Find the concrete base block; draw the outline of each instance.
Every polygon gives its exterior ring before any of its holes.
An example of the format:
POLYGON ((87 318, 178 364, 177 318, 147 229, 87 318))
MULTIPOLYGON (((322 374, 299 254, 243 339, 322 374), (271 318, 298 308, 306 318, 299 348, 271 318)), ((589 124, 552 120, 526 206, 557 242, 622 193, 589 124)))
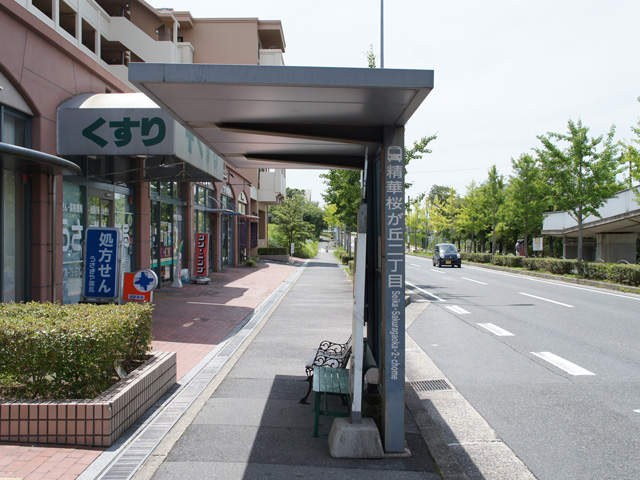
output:
POLYGON ((375 422, 370 418, 363 418, 361 423, 357 424, 352 424, 350 418, 336 418, 333 422, 329 437, 329 447, 331 456, 335 458, 383 458, 384 454, 379 433, 375 422))

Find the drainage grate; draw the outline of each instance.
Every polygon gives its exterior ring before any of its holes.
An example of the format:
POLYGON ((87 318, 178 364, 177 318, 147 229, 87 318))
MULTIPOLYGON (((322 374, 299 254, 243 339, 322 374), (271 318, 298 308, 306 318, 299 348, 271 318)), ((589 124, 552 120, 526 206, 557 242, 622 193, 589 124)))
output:
POLYGON ((443 379, 436 380, 427 380, 415 381, 411 382, 412 385, 417 392, 423 391, 423 392, 427 391, 450 390, 452 387, 443 379))

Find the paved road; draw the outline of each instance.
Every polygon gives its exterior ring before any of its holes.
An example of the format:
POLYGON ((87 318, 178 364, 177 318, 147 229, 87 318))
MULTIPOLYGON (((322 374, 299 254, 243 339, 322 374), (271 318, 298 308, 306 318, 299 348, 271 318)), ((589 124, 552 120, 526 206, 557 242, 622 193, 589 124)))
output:
POLYGON ((407 331, 462 394, 488 422, 502 439, 540 480, 635 479, 640 477, 640 296, 630 295, 464 265, 460 268, 433 268, 430 259, 408 257, 406 268, 408 287, 418 291, 432 303, 407 331))

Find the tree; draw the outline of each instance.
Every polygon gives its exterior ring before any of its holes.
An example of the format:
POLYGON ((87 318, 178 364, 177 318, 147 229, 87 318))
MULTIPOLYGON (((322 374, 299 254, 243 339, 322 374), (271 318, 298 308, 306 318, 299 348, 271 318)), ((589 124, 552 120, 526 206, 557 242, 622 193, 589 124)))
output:
POLYGON ((616 178, 619 168, 617 156, 618 146, 613 140, 615 129, 613 125, 606 135, 595 138, 588 138, 589 130, 580 120, 576 123, 568 120, 568 134, 550 133, 536 137, 542 142, 542 148, 537 149, 546 181, 549 196, 555 209, 565 211, 578 223, 578 261, 582 261, 583 257, 582 247, 583 243, 583 220, 590 215, 600 216, 597 210, 621 188, 616 178))
POLYGON ((481 201, 481 189, 474 180, 467 187, 467 192, 461 203, 458 225, 461 232, 467 236, 471 241, 472 248, 475 253, 476 240, 487 230, 487 223, 486 214, 481 201))
POLYGON ((496 164, 489 169, 488 178, 482 187, 483 199, 492 233, 492 248, 491 252, 494 256, 496 252, 496 233, 498 225, 501 219, 501 212, 504 201, 504 177, 498 174, 496 164))
MULTIPOLYGON (((620 162, 625 170, 628 164, 628 175, 629 188, 633 188, 633 181, 640 182, 640 120, 637 126, 632 126, 631 129, 637 138, 632 138, 629 143, 623 141, 621 144, 622 153, 620 162)), ((635 190, 637 200, 640 201, 640 192, 638 187, 636 185, 635 190)), ((640 96, 638 100, 640 103, 640 96)))
POLYGON ((506 189, 505 202, 505 219, 515 230, 523 235, 524 243, 524 255, 528 257, 528 242, 529 236, 540 231, 542 227, 542 213, 547 209, 548 205, 544 192, 544 185, 542 181, 542 173, 537 159, 528 154, 523 154, 516 160, 512 158, 512 168, 515 175, 511 177, 506 189))
POLYGON ((291 196, 287 196, 279 205, 271 207, 270 211, 273 221, 281 235, 284 236, 288 246, 293 243, 304 242, 315 237, 315 230, 313 224, 304 220, 304 215, 308 211, 310 203, 305 196, 299 193, 292 192, 291 196))
MULTIPOLYGON (((405 162, 405 179, 407 178, 407 167, 412 160, 417 159, 422 159, 424 155, 432 153, 432 150, 428 148, 428 144, 437 138, 436 134, 427 137, 423 137, 418 141, 414 141, 413 147, 406 149, 405 147, 405 154, 404 158, 405 162)), ((405 189, 409 189, 412 185, 412 183, 408 183, 405 181, 405 189)))
MULTIPOLYGON (((407 205, 406 221, 406 225, 409 229, 410 233, 414 233, 414 248, 417 248, 417 232, 426 224, 426 212, 420 205, 424 197, 424 194, 420 194, 419 196, 410 200, 407 205)), ((409 236, 408 243, 410 243, 411 239, 409 236)))
POLYGON ((326 192, 322 195, 327 204, 335 205, 336 208, 335 215, 341 223, 345 225, 349 232, 355 230, 357 226, 358 210, 358 205, 361 199, 361 191, 360 180, 361 172, 356 170, 329 170, 328 173, 319 175, 327 186, 326 192))
POLYGON ((373 46, 374 45, 370 44, 370 48, 366 55, 368 68, 377 68, 376 65, 376 56, 374 52, 373 51, 373 46))
POLYGON ((295 189, 287 187, 287 198, 292 198, 297 195, 301 195, 305 199, 304 206, 303 220, 311 224, 313 227, 314 238, 318 239, 322 233, 327 227, 327 223, 324 218, 324 210, 319 206, 318 202, 313 202, 307 199, 307 196, 305 190, 299 189, 295 189))

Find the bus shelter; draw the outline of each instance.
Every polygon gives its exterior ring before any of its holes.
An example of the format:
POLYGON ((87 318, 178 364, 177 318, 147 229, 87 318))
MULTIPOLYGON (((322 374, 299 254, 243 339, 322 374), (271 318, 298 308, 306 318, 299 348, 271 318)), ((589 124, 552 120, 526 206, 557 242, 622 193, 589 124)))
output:
MULTIPOLYGON (((380 386, 383 405, 381 438, 385 452, 392 453, 404 452, 405 314, 405 273, 404 126, 433 88, 433 70, 421 70, 235 65, 172 64, 131 63, 129 67, 129 80, 159 106, 232 166, 238 168, 358 169, 363 171, 363 199, 359 232, 354 318, 344 320, 353 323, 356 377, 362 370, 362 342, 357 338, 364 335, 381 373, 380 386)), ((356 398, 350 421, 359 423, 361 415, 356 398)))

